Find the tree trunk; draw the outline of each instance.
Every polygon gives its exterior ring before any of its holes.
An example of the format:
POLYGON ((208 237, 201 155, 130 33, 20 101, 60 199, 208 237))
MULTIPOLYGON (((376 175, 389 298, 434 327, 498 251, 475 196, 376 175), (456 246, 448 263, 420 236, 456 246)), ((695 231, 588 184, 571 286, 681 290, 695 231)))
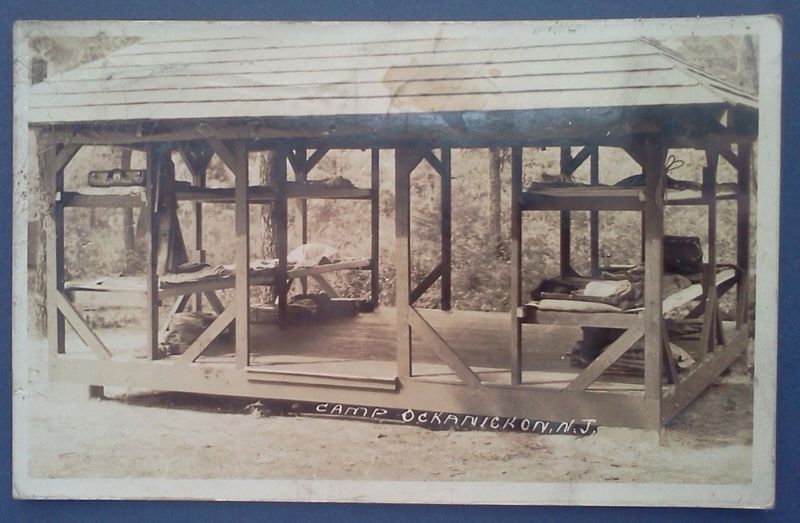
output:
MULTIPOLYGON (((276 242, 277 232, 275 228, 276 223, 275 216, 275 206, 272 204, 264 204, 260 206, 260 221, 261 223, 260 246, 259 250, 263 259, 272 259, 277 257, 276 246, 276 242)), ((260 162, 258 173, 258 185, 276 187, 275 173, 278 171, 277 166, 280 156, 269 150, 266 150, 260 162)), ((263 289, 262 300, 265 303, 272 303, 276 300, 276 295, 273 287, 269 286, 261 287, 263 289)))
MULTIPOLYGON (((46 188, 47 175, 44 171, 43 165, 39 162, 36 176, 32 178, 30 185, 30 210, 29 223, 40 223, 37 236, 32 240, 37 243, 35 260, 33 262, 33 279, 31 283, 33 291, 32 332, 45 337, 47 330, 47 313, 46 296, 47 292, 46 257, 47 245, 46 238, 54 232, 52 217, 49 212, 50 204, 46 188)), ((38 135, 35 140, 39 142, 38 135)))
POLYGON ((489 233, 488 244, 497 256, 501 256, 503 252, 503 245, 501 231, 501 173, 503 161, 503 154, 501 149, 495 148, 490 148, 489 191, 490 192, 489 199, 490 203, 489 216, 489 233))
MULTIPOLYGON (((49 209, 49 200, 46 188, 47 175, 44 171, 42 164, 37 163, 37 176, 32 176, 29 184, 30 208, 29 223, 40 223, 37 236, 33 239, 37 244, 35 259, 32 264, 34 271, 32 284, 33 292, 33 312, 32 325, 33 331, 41 336, 47 335, 47 316, 46 293, 47 280, 46 275, 46 235, 53 233, 52 223, 47 220, 50 216, 49 209)), ((45 81, 47 75, 47 61, 39 57, 32 59, 30 75, 32 85, 45 81)), ((38 150, 40 139, 36 136, 36 145, 38 150)))

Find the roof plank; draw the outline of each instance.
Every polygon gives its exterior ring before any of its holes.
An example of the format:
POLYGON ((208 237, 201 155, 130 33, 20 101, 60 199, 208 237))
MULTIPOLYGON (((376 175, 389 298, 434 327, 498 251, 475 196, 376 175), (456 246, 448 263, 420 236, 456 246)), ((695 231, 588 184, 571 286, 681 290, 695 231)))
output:
MULTIPOLYGON (((291 86, 341 82, 384 82, 388 73, 385 67, 362 69, 347 69, 321 72, 317 71, 282 72, 277 73, 253 72, 221 75, 210 69, 204 74, 200 68, 194 69, 195 75, 185 76, 169 68, 143 77, 126 79, 116 78, 78 81, 44 82, 33 87, 38 94, 62 94, 137 90, 146 91, 173 88, 190 89, 194 88, 213 89, 228 87, 260 86, 264 87, 278 85, 291 86)), ((670 70, 674 65, 654 54, 613 57, 573 60, 566 62, 539 62, 531 61, 508 63, 500 61, 468 65, 454 64, 422 68, 396 68, 391 71, 391 80, 413 82, 443 79, 496 78, 510 78, 527 76, 574 75, 576 81, 586 81, 579 76, 604 73, 670 70)))

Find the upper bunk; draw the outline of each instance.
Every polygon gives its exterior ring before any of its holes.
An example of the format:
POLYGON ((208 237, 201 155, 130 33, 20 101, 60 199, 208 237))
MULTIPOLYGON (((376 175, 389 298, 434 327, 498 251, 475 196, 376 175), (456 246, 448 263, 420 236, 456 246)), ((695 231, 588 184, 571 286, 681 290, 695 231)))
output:
MULTIPOLYGON (((601 210, 642 211, 646 200, 644 187, 591 186, 587 185, 578 185, 567 187, 548 187, 541 185, 523 192, 521 196, 521 210, 601 210)), ((707 205, 712 198, 719 200, 735 200, 738 196, 737 184, 723 183, 716 186, 714 192, 705 192, 701 188, 665 189, 665 205, 707 205)))
MULTIPOLYGON (((248 200, 253 203, 272 203, 281 197, 293 199, 322 199, 367 200, 372 199, 373 189, 354 187, 331 186, 312 181, 300 182, 286 182, 282 191, 260 186, 251 186, 248 190, 248 200)), ((143 207, 147 203, 147 191, 143 186, 99 187, 84 186, 74 190, 60 192, 55 198, 66 207, 143 207)), ((198 187, 179 182, 174 185, 176 201, 183 201, 207 203, 234 203, 234 188, 214 188, 198 187)))
MULTIPOLYGON (((158 277, 158 298, 175 297, 235 288, 235 274, 234 267, 229 265, 207 265, 191 272, 166 273, 158 277)), ((101 293, 147 293, 147 282, 144 276, 117 275, 80 280, 67 280, 64 285, 64 290, 73 295, 84 292, 101 293)), ((344 270, 366 270, 372 268, 372 260, 368 258, 347 258, 310 266, 288 265, 284 274, 287 280, 318 276, 344 270)), ((280 280, 279 260, 263 260, 251 262, 249 282, 253 286, 273 286, 280 280)))

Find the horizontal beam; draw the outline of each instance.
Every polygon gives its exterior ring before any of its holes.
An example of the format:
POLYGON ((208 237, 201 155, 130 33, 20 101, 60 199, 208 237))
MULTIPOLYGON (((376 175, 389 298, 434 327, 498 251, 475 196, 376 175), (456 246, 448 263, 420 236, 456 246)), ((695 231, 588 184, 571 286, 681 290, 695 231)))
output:
POLYGON ((543 311, 530 306, 524 306, 520 312, 520 316, 525 323, 568 326, 630 329, 642 325, 643 320, 638 314, 624 313, 587 313, 552 311, 543 311))
POLYGON ((114 195, 84 194, 77 192, 66 191, 59 194, 59 197, 62 204, 66 207, 108 208, 125 208, 142 207, 147 204, 139 195, 114 195))
POLYGON ((527 211, 533 210, 546 211, 578 210, 599 211, 607 210, 626 211, 642 211, 643 203, 636 195, 625 196, 607 197, 601 193, 596 196, 574 196, 574 195, 559 197, 541 195, 534 193, 522 193, 522 210, 527 211))
POLYGON ((312 385, 318 385, 324 387, 334 387, 360 389, 375 390, 396 391, 399 385, 397 378, 384 378, 357 376, 350 376, 338 374, 314 373, 271 369, 267 367, 251 366, 246 368, 249 380, 276 383, 282 383, 312 385))
POLYGON ((414 378, 402 381, 397 391, 377 390, 362 390, 345 387, 263 382, 250 379, 251 374, 244 368, 222 367, 204 363, 192 365, 175 365, 166 360, 97 361, 62 356, 54 359, 49 375, 54 382, 80 383, 107 386, 134 387, 149 390, 176 391, 239 397, 282 399, 296 401, 323 402, 405 409, 413 409, 494 416, 512 416, 543 420, 596 419, 599 426, 623 426, 645 428, 647 419, 645 405, 641 395, 624 392, 588 391, 577 393, 519 387, 485 385, 477 395, 459 383, 434 383, 414 378))

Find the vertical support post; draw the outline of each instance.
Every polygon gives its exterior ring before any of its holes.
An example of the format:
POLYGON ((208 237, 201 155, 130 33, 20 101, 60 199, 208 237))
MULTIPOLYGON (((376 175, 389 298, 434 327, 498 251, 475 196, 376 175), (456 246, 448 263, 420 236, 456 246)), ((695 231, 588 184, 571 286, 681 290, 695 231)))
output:
MULTIPOLYGON (((571 248, 571 211, 567 210, 560 210, 560 273, 562 277, 568 276, 572 273, 570 260, 571 248)), ((568 174, 569 166, 572 158, 570 146, 561 146, 560 170, 562 174, 568 174)))
MULTIPOLYGON (((126 259, 130 259, 135 248, 135 242, 133 218, 133 207, 126 207, 121 210, 123 210, 123 229, 126 259)), ((131 168, 131 159, 132 153, 131 149, 126 148, 122 150, 121 161, 121 169, 128 170, 131 168)))
POLYGON ((249 234, 249 168, 248 155, 244 140, 238 140, 233 144, 232 153, 235 164, 235 187, 234 191, 235 205, 235 233, 236 237, 235 270, 235 362, 237 368, 242 368, 249 365, 249 273, 250 257, 249 234))
POLYGON ((717 213, 716 182, 718 159, 718 152, 710 148, 706 150, 706 166, 703 170, 702 191, 707 207, 707 229, 708 245, 707 254, 708 258, 704 273, 705 305, 703 320, 702 340, 705 344, 704 348, 708 351, 712 350, 716 343, 717 335, 717 326, 718 300, 716 286, 717 213))
MULTIPOLYGON (((304 198, 297 199, 297 209, 299 213, 300 227, 300 245, 308 244, 308 201, 304 198)), ((295 178, 297 183, 305 183, 307 179, 307 151, 304 147, 295 151, 295 155, 298 166, 303 166, 295 171, 295 178)), ((301 283, 302 292, 307 294, 308 284, 308 278, 304 276, 300 279, 301 283)))
MULTIPOLYGON (((593 209, 590 213, 590 273, 593 278, 597 278, 600 276, 599 263, 599 211, 593 209)), ((590 158, 590 183, 593 187, 599 184, 599 146, 593 146, 590 158)))
POLYGON ((522 147, 516 146, 511 149, 511 279, 510 299, 511 319, 512 326, 510 348, 511 352, 510 357, 511 385, 519 385, 522 381, 522 324, 517 312, 522 303, 521 267, 522 263, 522 219, 521 202, 522 180, 522 147))
POLYGON ((648 136, 645 141, 645 163, 644 167, 645 189, 644 219, 645 279, 645 304, 644 319, 645 341, 645 399, 652 400, 650 407, 656 411, 651 413, 650 424, 652 428, 660 428, 660 410, 662 374, 662 352, 664 348, 662 328, 663 315, 662 310, 663 243, 664 225, 663 219, 665 182, 664 177, 664 165, 666 150, 662 136, 648 136))
POLYGON ((58 354, 65 354, 65 320, 58 308, 56 295, 64 290, 64 207, 58 196, 64 189, 63 169, 56 169, 55 158, 61 147, 54 144, 44 135, 40 135, 39 151, 40 167, 44 172, 44 177, 46 181, 47 199, 50 205, 51 234, 46 236, 47 248, 46 256, 47 276, 46 303, 47 307, 47 332, 52 363, 58 354))
POLYGON ((164 155, 169 154, 169 149, 163 144, 157 143, 149 146, 146 152, 147 171, 146 180, 146 192, 147 204, 143 212, 147 234, 146 275, 145 285, 147 301, 149 309, 146 319, 146 331, 147 337, 146 354, 148 359, 158 359, 159 308, 160 302, 158 291, 158 276, 159 214, 160 210, 159 205, 160 166, 164 155))
POLYGON ((451 149, 442 147, 441 152, 441 163, 443 170, 440 177, 441 183, 441 265, 441 310, 446 311, 451 310, 452 243, 452 209, 451 170, 451 149))
MULTIPOLYGON (((198 201, 193 204, 194 220, 194 238, 193 247, 196 254, 196 262, 205 263, 205 254, 203 250, 203 206, 202 202, 198 201)), ((201 189, 206 188, 206 179, 208 162, 192 170, 192 185, 201 189)), ((195 294, 195 311, 202 311, 202 293, 195 294)))
POLYGON ((374 147, 371 151, 371 195, 370 202, 371 224, 370 295, 372 307, 377 307, 379 304, 380 290, 379 281, 380 275, 379 268, 380 246, 380 207, 379 203, 380 191, 380 149, 374 147))
POLYGON ((285 149, 279 149, 274 152, 277 156, 275 163, 276 172, 272 175, 275 182, 276 199, 274 204, 275 208, 276 254, 278 261, 276 276, 276 290, 278 301, 278 323, 280 327, 284 327, 288 319, 288 269, 287 265, 288 245, 288 200, 285 189, 287 177, 287 154, 285 149))
POLYGON ((750 262, 750 199, 752 164, 752 143, 739 143, 736 148, 739 159, 737 173, 737 183, 738 187, 737 196, 737 264, 741 271, 740 280, 737 286, 736 326, 738 329, 748 325, 748 309, 750 274, 749 268, 750 262))
POLYGON ((404 147, 400 147, 395 150, 395 167, 396 257, 396 285, 397 373, 399 378, 409 378, 412 374, 412 358, 411 331, 409 322, 410 308, 411 244, 410 240, 411 228, 410 203, 410 174, 423 158, 419 150, 404 147))

